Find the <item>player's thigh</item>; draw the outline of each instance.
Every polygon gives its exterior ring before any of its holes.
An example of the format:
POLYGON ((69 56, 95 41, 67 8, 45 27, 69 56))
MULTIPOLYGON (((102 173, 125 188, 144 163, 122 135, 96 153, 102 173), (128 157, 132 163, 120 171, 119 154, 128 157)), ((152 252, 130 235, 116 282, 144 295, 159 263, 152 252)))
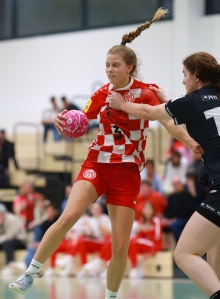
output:
POLYGON ((106 201, 108 207, 110 205, 126 207, 130 208, 134 210, 136 209, 136 199, 139 193, 140 189, 140 175, 138 165, 134 163, 116 163, 112 165, 111 174, 111 178, 108 183, 108 189, 106 193, 106 201))
POLYGON ((112 246, 113 250, 118 248, 128 248, 130 237, 131 232, 133 224, 135 214, 134 210, 128 207, 123 206, 119 206, 108 204, 108 210, 112 228, 112 246))
POLYGON ((175 255, 182 254, 194 254, 202 256, 208 251, 219 243, 220 229, 219 227, 198 213, 196 211, 189 220, 186 225, 181 235, 176 247, 175 251, 175 255))
POLYGON ((62 217, 71 217, 71 215, 79 219, 86 210, 89 205, 97 199, 98 195, 96 190, 92 183, 88 181, 84 180, 79 180, 74 183, 68 199, 67 204, 61 216, 62 217))

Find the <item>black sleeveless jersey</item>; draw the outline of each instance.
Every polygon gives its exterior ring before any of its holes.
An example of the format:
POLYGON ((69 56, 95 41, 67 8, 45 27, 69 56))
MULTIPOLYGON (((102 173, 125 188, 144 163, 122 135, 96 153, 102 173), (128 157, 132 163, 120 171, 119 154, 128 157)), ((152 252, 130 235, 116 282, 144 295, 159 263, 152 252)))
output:
POLYGON ((165 108, 169 115, 173 118, 176 125, 185 124, 188 132, 191 137, 201 145, 204 151, 203 159, 209 176, 209 180, 213 180, 220 177, 220 99, 218 99, 215 89, 208 85, 207 85, 186 96, 174 99, 165 104, 165 108))

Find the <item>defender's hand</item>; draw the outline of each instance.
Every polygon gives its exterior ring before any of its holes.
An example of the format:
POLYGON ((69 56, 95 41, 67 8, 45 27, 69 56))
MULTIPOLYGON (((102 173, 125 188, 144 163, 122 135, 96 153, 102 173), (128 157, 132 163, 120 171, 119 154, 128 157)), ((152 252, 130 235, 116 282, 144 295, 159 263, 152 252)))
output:
POLYGON ((110 97, 109 106, 114 109, 117 110, 122 110, 123 105, 126 103, 126 102, 121 94, 117 93, 118 92, 113 92, 110 97))
POLYGON ((166 96, 162 88, 161 87, 157 88, 152 86, 153 87, 149 87, 150 90, 154 91, 157 95, 161 102, 162 103, 167 103, 169 100, 166 96))
POLYGON ((192 142, 194 143, 191 143, 190 147, 193 152, 201 157, 204 153, 203 148, 196 142, 192 142))

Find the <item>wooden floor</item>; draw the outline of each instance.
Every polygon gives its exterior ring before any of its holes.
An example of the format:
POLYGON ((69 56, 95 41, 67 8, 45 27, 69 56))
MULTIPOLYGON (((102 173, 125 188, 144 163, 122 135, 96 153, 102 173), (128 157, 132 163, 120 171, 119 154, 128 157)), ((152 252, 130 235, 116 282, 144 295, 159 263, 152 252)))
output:
MULTIPOLYGON (((87 279, 65 278, 44 278, 36 279, 32 288, 26 295, 22 295, 15 293, 8 289, 8 284, 14 281, 15 277, 7 278, 0 277, 0 299, 17 299, 21 298, 28 299, 104 299, 105 295, 105 279, 87 279)), ((191 282, 187 279, 178 280, 178 279, 133 279, 124 279, 118 295, 118 299, 207 299, 207 297, 191 282)))

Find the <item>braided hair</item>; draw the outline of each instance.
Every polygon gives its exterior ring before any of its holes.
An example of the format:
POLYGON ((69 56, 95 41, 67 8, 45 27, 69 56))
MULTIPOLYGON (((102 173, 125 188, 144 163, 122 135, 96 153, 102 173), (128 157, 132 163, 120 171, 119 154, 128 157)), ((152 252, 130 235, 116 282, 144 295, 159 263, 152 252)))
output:
POLYGON ((135 53, 131 48, 127 47, 126 46, 127 43, 131 43, 135 38, 141 34, 141 32, 150 27, 152 23, 159 20, 160 18, 165 16, 165 15, 168 11, 167 9, 159 8, 151 21, 148 21, 141 25, 134 31, 130 32, 129 34, 125 34, 122 38, 122 40, 121 44, 113 47, 109 50, 107 54, 112 54, 112 55, 116 54, 121 56, 126 64, 127 65, 133 65, 133 68, 130 74, 133 77, 138 77, 138 73, 137 58, 135 53))
POLYGON ((153 22, 158 21, 160 18, 165 16, 165 15, 168 11, 167 9, 159 8, 155 14, 152 20, 151 21, 147 21, 139 26, 138 26, 136 30, 129 33, 130 34, 125 34, 122 38, 121 46, 122 45, 126 45, 126 43, 128 43, 132 42, 135 38, 141 34, 141 32, 149 28, 153 22))

